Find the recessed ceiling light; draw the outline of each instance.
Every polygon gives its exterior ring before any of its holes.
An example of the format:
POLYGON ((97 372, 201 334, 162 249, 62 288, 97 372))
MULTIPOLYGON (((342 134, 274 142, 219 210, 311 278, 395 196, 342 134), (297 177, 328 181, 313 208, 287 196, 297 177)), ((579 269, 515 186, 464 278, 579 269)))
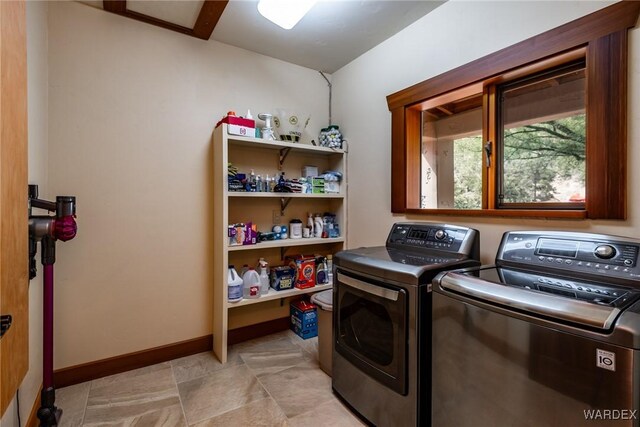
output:
POLYGON ((260 0, 257 7, 260 14, 266 18, 284 29, 292 29, 313 6, 316 2, 316 0, 260 0))

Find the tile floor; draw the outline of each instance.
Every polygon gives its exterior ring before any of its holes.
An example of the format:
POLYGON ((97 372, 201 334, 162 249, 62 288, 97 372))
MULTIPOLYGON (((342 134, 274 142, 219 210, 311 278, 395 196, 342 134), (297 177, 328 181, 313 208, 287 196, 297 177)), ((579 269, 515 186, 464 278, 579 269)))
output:
POLYGON ((56 393, 56 402, 63 410, 60 427, 91 426, 339 426, 359 426, 363 425, 331 392, 331 378, 320 369, 317 360, 317 339, 303 340, 289 330, 229 347, 228 363, 222 366, 210 352, 191 356, 60 389, 56 393))

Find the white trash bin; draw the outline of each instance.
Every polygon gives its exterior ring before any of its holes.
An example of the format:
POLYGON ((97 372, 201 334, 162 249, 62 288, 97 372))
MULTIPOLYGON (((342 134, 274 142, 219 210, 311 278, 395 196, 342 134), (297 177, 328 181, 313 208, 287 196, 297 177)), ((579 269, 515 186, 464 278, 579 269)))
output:
POLYGON ((317 311, 318 321, 318 344, 319 364, 321 369, 330 376, 332 375, 332 359, 333 337, 333 321, 332 317, 333 297, 333 290, 327 290, 311 295, 311 302, 317 305, 321 309, 317 311))

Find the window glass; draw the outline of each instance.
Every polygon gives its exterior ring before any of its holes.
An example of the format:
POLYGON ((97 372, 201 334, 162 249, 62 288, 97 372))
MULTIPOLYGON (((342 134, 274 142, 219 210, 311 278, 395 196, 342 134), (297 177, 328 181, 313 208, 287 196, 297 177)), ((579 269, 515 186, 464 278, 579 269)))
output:
POLYGON ((476 94, 465 98, 427 108, 422 113, 421 170, 421 208, 462 209, 482 209, 482 94, 476 94))
POLYGON ((497 202, 502 205, 540 203, 547 204, 574 205, 580 209, 584 206, 585 196, 586 123, 585 106, 585 75, 584 62, 558 69, 518 82, 507 85, 499 90, 501 110, 501 159, 500 190, 497 202))

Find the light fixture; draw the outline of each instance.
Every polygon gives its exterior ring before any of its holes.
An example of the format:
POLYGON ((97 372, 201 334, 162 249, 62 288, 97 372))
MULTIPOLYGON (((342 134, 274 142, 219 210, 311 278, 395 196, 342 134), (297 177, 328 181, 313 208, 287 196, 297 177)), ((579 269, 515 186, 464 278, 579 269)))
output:
POLYGON ((260 14, 266 18, 284 29, 292 29, 313 6, 316 2, 316 0, 259 0, 257 8, 260 14))

